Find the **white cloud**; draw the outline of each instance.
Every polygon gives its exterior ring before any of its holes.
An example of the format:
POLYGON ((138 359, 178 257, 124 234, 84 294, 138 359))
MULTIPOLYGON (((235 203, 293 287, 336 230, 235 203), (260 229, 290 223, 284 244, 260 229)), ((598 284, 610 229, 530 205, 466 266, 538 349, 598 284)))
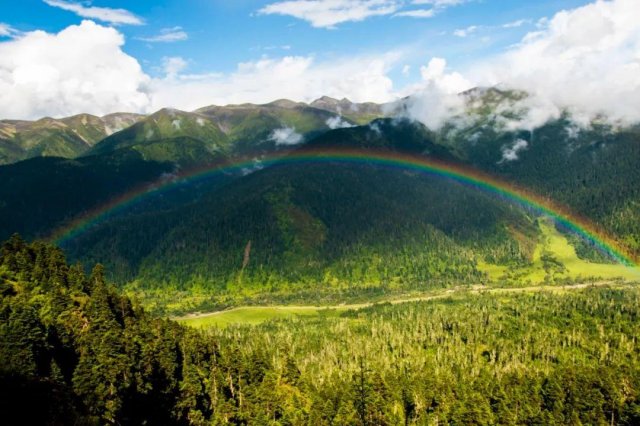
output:
POLYGON ((402 73, 404 76, 408 76, 410 74, 411 70, 411 66, 407 64, 405 64, 402 69, 402 73))
POLYGON ((464 78, 461 74, 455 72, 449 73, 445 72, 447 65, 445 59, 439 58, 432 58, 427 66, 421 66, 421 76, 428 86, 432 86, 436 88, 441 92, 447 94, 457 94, 471 87, 471 83, 464 78))
POLYGON ((181 57, 163 57, 163 69, 167 78, 174 78, 187 67, 188 63, 181 57))
POLYGON ((449 7, 466 3, 473 0, 286 0, 269 4, 258 11, 259 14, 276 14, 290 16, 307 21, 313 26, 319 28, 335 28, 339 23, 361 21, 374 16, 394 15, 392 17, 430 18, 439 12, 449 7), (412 5, 430 5, 428 9, 421 8, 415 9, 405 8, 412 5))
POLYGON ((521 27, 526 24, 530 24, 532 20, 526 19, 522 19, 514 21, 502 25, 503 28, 517 28, 521 27))
POLYGON ((420 5, 432 5, 435 7, 440 8, 454 6, 469 2, 470 0, 413 0, 411 4, 420 5))
POLYGON ((9 25, 4 23, 0 23, 0 37, 13 37, 18 34, 18 33, 19 32, 9 25))
POLYGON ((506 146, 502 147, 502 158, 499 163, 515 161, 519 159, 519 153, 524 150, 528 148, 528 141, 521 139, 517 139, 512 146, 506 146))
POLYGON ((490 63, 478 67, 475 72, 482 84, 496 84, 528 91, 534 96, 528 100, 530 112, 526 119, 529 126, 534 126, 558 115, 562 109, 569 109, 576 120, 586 124, 594 118, 603 115, 612 120, 627 123, 640 121, 640 27, 636 21, 640 13, 640 3, 636 0, 614 0, 610 1, 598 1, 573 10, 559 12, 549 20, 542 23, 543 27, 538 31, 527 34, 520 44, 490 63))
POLYGON ((268 45, 268 46, 253 48, 267 51, 280 50, 291 50, 291 45, 268 45))
POLYGON ((336 116, 328 119, 327 119, 326 123, 329 128, 332 129, 348 128, 355 127, 354 125, 350 123, 345 120, 340 116, 336 116))
POLYGON ((56 34, 49 34, 42 31, 27 32, 9 41, 0 42, 0 110, 5 118, 38 118, 46 115, 61 116, 84 112, 96 114, 105 114, 117 111, 139 111, 145 108, 150 101, 147 89, 149 79, 143 72, 137 60, 124 53, 121 49, 124 39, 115 29, 102 27, 90 21, 84 21, 79 25, 73 25, 56 34))
POLYGON ((446 62, 437 58, 422 69, 423 83, 408 87, 405 94, 418 93, 409 100, 409 114, 431 127, 438 127, 445 121, 463 112, 459 96, 450 96, 455 90, 477 86, 498 86, 503 89, 525 90, 529 96, 515 103, 502 105, 497 108, 509 108, 521 114, 519 118, 509 121, 503 116, 500 121, 508 129, 534 129, 568 111, 576 123, 586 127, 595 119, 606 119, 615 123, 628 124, 640 122, 640 28, 635 17, 640 16, 640 3, 636 0, 613 0, 609 1, 596 1, 580 8, 560 12, 551 18, 537 22, 537 30, 526 35, 521 42, 505 52, 472 65, 464 74, 472 78, 468 80, 461 74, 445 72, 446 62))
POLYGON ((447 119, 462 112, 464 105, 464 99, 458 94, 474 86, 460 74, 455 72, 446 72, 446 61, 441 58, 432 58, 428 65, 421 67, 422 82, 405 89, 411 97, 406 101, 407 113, 411 118, 419 120, 428 127, 434 129, 440 128, 447 119))
POLYGON ((475 25, 473 25, 463 29, 458 29, 453 32, 455 36, 463 38, 475 32, 479 29, 479 27, 475 25))
POLYGON ((170 28, 165 28, 160 31, 160 33, 154 36, 146 37, 141 37, 137 39, 139 40, 154 43, 154 42, 167 43, 188 40, 188 35, 181 27, 177 26, 170 28))
POLYGON ((309 102, 324 95, 337 98, 347 97, 356 102, 370 101, 377 102, 384 102, 394 99, 393 83, 386 73, 399 58, 395 53, 371 57, 365 56, 333 59, 325 62, 320 62, 309 56, 288 56, 276 59, 267 58, 239 64, 234 72, 226 74, 178 75, 171 79, 153 79, 152 84, 153 99, 152 110, 167 106, 190 110, 206 105, 214 104, 223 105, 249 102, 256 103, 265 103, 282 98, 309 102))
POLYGON ((422 18, 430 18, 436 15, 436 9, 417 9, 415 10, 408 10, 400 12, 394 14, 394 17, 401 17, 422 18))
POLYGON ((285 128, 276 129, 272 132, 269 139, 273 141, 278 145, 284 145, 288 146, 300 144, 304 139, 302 135, 296 132, 294 128, 284 127, 285 128))
POLYGON ((124 9, 117 9, 91 6, 87 7, 75 2, 63 0, 43 0, 47 5, 72 12, 83 18, 95 19, 113 24, 142 25, 144 22, 132 13, 124 9))
POLYGON ((412 0, 410 3, 415 6, 416 5, 421 6, 428 5, 432 7, 425 9, 415 9, 405 10, 398 12, 393 15, 395 17, 426 18, 433 18, 436 14, 449 7, 459 5, 472 0, 412 0))
POLYGON ((274 14, 291 16, 309 22, 312 26, 320 28, 333 28, 337 25, 345 22, 360 21, 373 16, 389 15, 397 11, 401 3, 397 0, 289 0, 287 1, 281 1, 267 5, 257 12, 261 14, 274 14))
POLYGON ((100 115, 117 111, 150 112, 169 106, 189 111, 207 105, 251 102, 264 103, 281 98, 308 102, 325 95, 337 98, 347 97, 357 102, 369 101, 384 102, 394 99, 393 83, 387 74, 401 56, 395 52, 371 56, 356 56, 320 61, 311 56, 287 56, 279 58, 264 58, 239 64, 235 71, 227 73, 184 74, 188 61, 180 56, 162 58, 163 77, 151 78, 143 72, 137 60, 122 51, 124 37, 115 29, 102 26, 90 21, 84 21, 79 25, 73 25, 56 34, 37 31, 25 33, 14 39, 0 42, 0 111, 3 118, 37 118, 48 115, 58 117, 84 112, 100 115))

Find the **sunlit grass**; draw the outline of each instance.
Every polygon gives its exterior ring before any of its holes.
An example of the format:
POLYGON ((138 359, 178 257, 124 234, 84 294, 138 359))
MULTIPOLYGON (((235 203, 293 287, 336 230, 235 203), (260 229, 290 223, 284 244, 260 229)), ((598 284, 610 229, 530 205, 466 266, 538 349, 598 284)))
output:
POLYGON ((590 278, 611 279, 620 278, 633 281, 640 280, 640 269, 630 267, 620 264, 606 264, 589 262, 579 258, 574 247, 569 242, 565 236, 560 233, 550 221, 540 220, 541 240, 536 249, 533 256, 533 261, 530 266, 519 268, 512 268, 484 263, 479 263, 479 268, 486 273, 493 280, 501 280, 508 274, 515 276, 522 282, 541 283, 551 276, 556 279, 567 278, 575 279, 584 278, 590 278), (552 271, 545 270, 543 258, 545 254, 555 260, 561 267, 552 271))
POLYGON ((258 324, 272 319, 289 318, 297 316, 301 316, 308 317, 320 315, 334 315, 339 311, 345 310, 343 308, 329 309, 318 307, 308 307, 300 306, 296 307, 279 306, 275 307, 243 307, 214 313, 204 316, 188 317, 180 318, 179 321, 187 325, 198 328, 204 328, 213 326, 220 327, 225 327, 231 324, 258 324))

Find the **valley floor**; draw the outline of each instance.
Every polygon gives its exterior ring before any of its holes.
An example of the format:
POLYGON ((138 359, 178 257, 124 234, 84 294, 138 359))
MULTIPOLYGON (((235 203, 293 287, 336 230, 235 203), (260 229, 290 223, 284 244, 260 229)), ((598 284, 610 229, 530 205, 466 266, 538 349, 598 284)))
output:
POLYGON ((571 291, 588 287, 615 286, 623 286, 640 281, 640 269, 618 264, 611 264, 590 262, 580 258, 566 236, 559 232, 552 223, 543 220, 539 222, 542 238, 535 250, 531 264, 524 267, 511 267, 481 263, 480 267, 487 275, 490 281, 488 285, 466 285, 445 289, 434 289, 426 292, 379 297, 367 302, 317 305, 281 305, 243 306, 205 313, 197 312, 175 318, 187 325, 197 327, 225 327, 231 324, 258 324, 271 319, 295 317, 336 316, 345 311, 356 310, 384 303, 396 304, 445 298, 453 295, 492 292, 499 294, 513 292, 530 293, 538 291, 553 292, 571 291))
POLYGON ((349 304, 342 304, 323 306, 295 306, 291 305, 257 306, 245 306, 219 311, 204 313, 194 313, 174 318, 183 324, 198 328, 217 327, 225 327, 232 324, 258 324, 273 319, 321 316, 327 317, 336 316, 345 311, 359 310, 377 305, 389 304, 393 305, 407 303, 441 299, 453 296, 464 296, 474 294, 492 294, 527 293, 532 294, 537 292, 560 293, 588 288, 604 287, 617 288, 633 287, 638 284, 620 280, 616 281, 604 280, 593 282, 565 285, 540 285, 521 287, 488 287, 480 285, 472 286, 466 286, 443 290, 436 290, 417 296, 391 298, 374 302, 349 304))

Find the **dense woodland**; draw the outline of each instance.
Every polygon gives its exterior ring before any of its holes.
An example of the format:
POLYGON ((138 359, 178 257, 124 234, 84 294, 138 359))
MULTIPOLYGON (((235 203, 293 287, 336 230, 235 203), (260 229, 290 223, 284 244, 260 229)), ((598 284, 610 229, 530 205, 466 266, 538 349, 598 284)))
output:
POLYGON ((211 297, 200 306, 184 306, 188 310, 208 310, 220 305, 254 302, 267 295, 284 302, 286 298, 316 300, 358 290, 382 292, 420 290, 462 283, 477 283, 485 278, 477 267, 477 259, 484 256, 488 261, 505 264, 526 263, 535 247, 537 224, 523 210, 457 183, 415 173, 405 173, 369 165, 337 164, 276 166, 257 172, 201 197, 196 202, 161 213, 131 215, 97 226, 65 245, 66 250, 85 264, 102 262, 115 272, 110 276, 121 285, 136 280, 136 290, 147 292, 208 292, 211 297))
POLYGON ((499 424, 638 424, 640 420, 640 290, 633 287, 588 289, 561 293, 483 294, 395 305, 388 304, 311 319, 294 319, 258 325, 201 331, 186 328, 172 321, 152 317, 106 282, 100 264, 87 277, 80 266, 67 266, 62 250, 39 243, 28 244, 16 236, 3 244, 0 254, 0 400, 4 424, 270 424, 292 425, 499 424))

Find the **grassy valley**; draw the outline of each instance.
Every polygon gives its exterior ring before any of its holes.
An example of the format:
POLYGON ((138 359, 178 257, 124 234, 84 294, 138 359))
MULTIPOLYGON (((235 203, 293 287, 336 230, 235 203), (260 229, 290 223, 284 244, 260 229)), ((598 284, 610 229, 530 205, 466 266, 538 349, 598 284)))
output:
MULTIPOLYGON (((427 300, 388 303, 320 312, 307 316, 290 309, 297 316, 251 325, 232 325, 200 331, 148 315, 137 305, 104 281, 104 269, 97 265, 89 276, 76 266, 68 266, 60 249, 38 243, 28 244, 15 237, 3 244, 0 255, 0 390, 4 420, 8 423, 107 424, 358 424, 429 424, 433 423, 478 424, 636 424, 640 419, 640 375, 637 342, 640 293, 635 286, 615 284, 550 291, 548 287, 509 291, 452 292, 427 300), (38 410, 28 409, 27 401, 38 402, 38 410)), ((262 315, 252 311, 249 322, 260 322, 262 315)))

